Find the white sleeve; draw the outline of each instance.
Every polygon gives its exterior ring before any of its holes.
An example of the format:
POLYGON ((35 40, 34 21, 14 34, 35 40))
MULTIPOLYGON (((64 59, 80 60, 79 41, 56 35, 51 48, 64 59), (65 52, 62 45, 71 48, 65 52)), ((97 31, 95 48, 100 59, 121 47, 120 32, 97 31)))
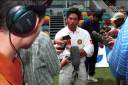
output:
POLYGON ((55 36, 55 39, 59 39, 62 38, 62 32, 60 31, 58 31, 55 36))
POLYGON ((85 41, 84 46, 83 48, 86 53, 87 53, 87 57, 91 57, 93 54, 94 50, 94 46, 92 42, 92 40, 88 32, 87 33, 85 39, 86 37, 85 41))

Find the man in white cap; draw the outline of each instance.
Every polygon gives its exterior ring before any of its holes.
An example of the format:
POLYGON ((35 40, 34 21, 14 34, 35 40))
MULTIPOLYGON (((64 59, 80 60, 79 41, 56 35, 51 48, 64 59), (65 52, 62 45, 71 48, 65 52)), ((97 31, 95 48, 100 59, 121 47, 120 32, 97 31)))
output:
MULTIPOLYGON (((111 18, 111 23, 112 23, 113 27, 107 34, 113 38, 109 39, 109 43, 107 44, 111 45, 110 48, 113 48, 114 45, 116 41, 115 40, 116 40, 117 36, 121 28, 122 28, 122 26, 125 20, 125 15, 122 13, 120 12, 115 13, 114 16, 111 18)), ((112 68, 112 65, 110 62, 112 60, 112 58, 109 58, 109 65, 110 65, 110 68, 112 72, 112 74, 115 70, 114 71, 112 70, 113 68, 112 68)), ((115 77, 116 78, 116 85, 120 85, 121 82, 121 80, 116 77, 115 77)), ((111 53, 109 54, 109 57, 111 55, 113 57, 111 53)), ((118 40, 118 39, 117 39, 118 40)), ((118 42, 118 41, 117 42, 118 42)), ((114 68, 115 69, 115 68, 114 68)), ((115 74, 114 74, 115 75, 115 74)))
POLYGON ((113 38, 115 39, 117 36, 122 24, 124 23, 125 15, 123 13, 119 12, 118 12, 116 13, 115 13, 111 19, 109 20, 111 20, 112 28, 107 34, 113 38))
POLYGON ((117 28, 121 26, 124 21, 125 15, 123 13, 119 12, 118 12, 116 13, 115 13, 111 19, 111 22, 113 26, 117 28))

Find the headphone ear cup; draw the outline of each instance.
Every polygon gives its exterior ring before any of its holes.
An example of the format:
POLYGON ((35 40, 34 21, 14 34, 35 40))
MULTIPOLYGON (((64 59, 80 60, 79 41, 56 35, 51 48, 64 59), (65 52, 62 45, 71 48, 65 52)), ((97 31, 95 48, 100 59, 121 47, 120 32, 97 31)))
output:
POLYGON ((32 11, 28 9, 24 6, 16 6, 12 8, 8 13, 6 19, 7 26, 10 32, 15 33, 13 34, 21 35, 29 33, 33 30, 34 30, 35 24, 36 26, 37 19, 36 14, 32 11))

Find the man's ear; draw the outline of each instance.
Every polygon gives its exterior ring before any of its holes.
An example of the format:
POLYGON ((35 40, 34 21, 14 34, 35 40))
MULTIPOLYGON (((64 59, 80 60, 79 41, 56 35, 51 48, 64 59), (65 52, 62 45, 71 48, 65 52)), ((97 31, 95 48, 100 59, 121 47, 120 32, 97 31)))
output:
POLYGON ((112 21, 114 22, 114 24, 119 21, 117 20, 112 21))
POLYGON ((67 19, 65 19, 65 23, 67 26, 67 19))

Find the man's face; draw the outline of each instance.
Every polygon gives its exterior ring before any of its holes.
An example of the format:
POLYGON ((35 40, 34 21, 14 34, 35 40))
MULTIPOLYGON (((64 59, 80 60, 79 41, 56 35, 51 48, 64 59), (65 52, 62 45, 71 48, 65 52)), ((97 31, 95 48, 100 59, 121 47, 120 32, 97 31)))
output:
POLYGON ((118 19, 114 21, 115 27, 117 27, 117 28, 121 26, 123 23, 123 19, 118 19))
POLYGON ((70 30, 72 31, 76 30, 76 28, 79 22, 79 18, 78 18, 77 14, 73 13, 71 14, 67 17, 67 24, 70 30))

